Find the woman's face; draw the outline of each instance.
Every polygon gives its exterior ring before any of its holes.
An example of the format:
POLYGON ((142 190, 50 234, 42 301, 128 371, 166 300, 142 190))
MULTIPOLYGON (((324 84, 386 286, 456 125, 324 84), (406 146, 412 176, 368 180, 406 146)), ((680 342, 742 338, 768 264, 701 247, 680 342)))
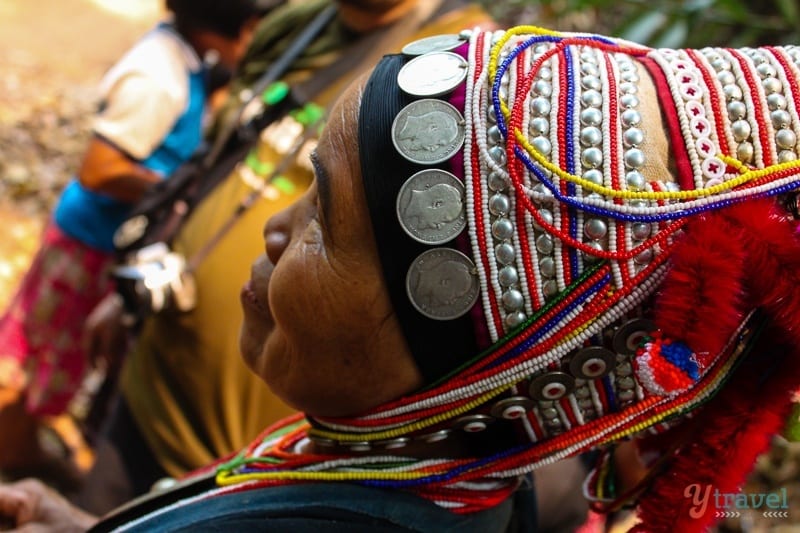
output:
POLYGON ((294 407, 314 415, 341 416, 357 414, 414 390, 422 384, 422 378, 407 348, 384 285, 361 181, 357 145, 357 126, 360 91, 360 85, 351 88, 335 108, 314 155, 315 181, 305 195, 294 205, 269 220, 264 231, 266 255, 260 257, 253 266, 251 279, 241 292, 245 314, 240 343, 243 355, 249 366, 266 381, 277 395, 294 407))

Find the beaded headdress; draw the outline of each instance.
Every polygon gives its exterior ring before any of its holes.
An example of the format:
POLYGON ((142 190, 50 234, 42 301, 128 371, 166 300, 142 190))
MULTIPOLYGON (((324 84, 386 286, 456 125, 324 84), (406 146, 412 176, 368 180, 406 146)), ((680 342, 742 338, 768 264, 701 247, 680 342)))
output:
MULTIPOLYGON (((680 499, 681 482, 714 484, 721 492, 736 487, 771 433, 777 432, 800 379, 798 271, 800 250, 791 213, 799 181, 800 48, 658 50, 600 36, 551 32, 527 26, 502 32, 475 31, 412 43, 401 55, 384 57, 365 87, 358 134, 364 184, 387 285, 410 348, 429 386, 355 419, 297 419, 270 432, 251 449, 247 463, 241 457, 221 470, 219 482, 277 483, 304 480, 346 480, 412 490, 460 513, 485 508, 511 491, 518 476, 565 457, 631 437, 663 433, 689 415, 695 425, 684 440, 669 438, 669 455, 642 503, 649 530, 689 530, 673 501, 666 514, 657 501, 680 499), (489 451, 473 458, 412 460, 401 454, 410 441, 436 442, 456 434, 507 434, 510 427, 515 438, 498 438, 489 451), (292 459, 285 450, 306 436, 330 451, 330 455, 292 459)), ((601 467, 594 475, 592 493, 599 500, 613 500, 601 467)))

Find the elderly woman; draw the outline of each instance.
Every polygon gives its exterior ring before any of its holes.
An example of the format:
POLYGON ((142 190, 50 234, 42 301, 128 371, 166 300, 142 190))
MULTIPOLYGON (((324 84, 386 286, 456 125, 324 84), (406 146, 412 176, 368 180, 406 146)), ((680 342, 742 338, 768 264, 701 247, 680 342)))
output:
MULTIPOLYGON (((771 435, 780 430, 800 375, 797 278, 800 257, 793 191, 800 181, 797 155, 799 50, 793 48, 656 50, 598 36, 555 33, 525 26, 494 34, 476 31, 418 42, 381 61, 369 78, 351 88, 336 108, 312 160, 317 179, 302 200, 267 222, 264 233, 266 253, 252 268, 252 280, 241 290, 245 316, 240 345, 246 362, 287 402, 308 414, 279 422, 238 455, 105 518, 96 529, 167 530, 190 527, 327 528, 334 530, 525 531, 531 511, 524 478, 538 467, 590 449, 602 450, 585 491, 599 508, 612 509, 638 500, 641 531, 694 531, 706 528, 717 513, 708 491, 732 494, 771 435), (642 472, 617 482, 612 443, 636 437, 642 472)), ((25 483, 0 490, 0 510, 19 524, 73 520, 78 528, 96 523, 33 484, 25 483)))

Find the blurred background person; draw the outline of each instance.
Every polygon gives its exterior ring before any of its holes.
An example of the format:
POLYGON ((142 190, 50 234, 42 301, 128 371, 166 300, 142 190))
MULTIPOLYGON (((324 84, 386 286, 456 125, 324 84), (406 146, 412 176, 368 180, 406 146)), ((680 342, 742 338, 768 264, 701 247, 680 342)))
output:
POLYGON ((81 341, 85 317, 113 287, 107 274, 115 252, 111 237, 132 206, 153 183, 166 178, 195 151, 202 139, 207 97, 207 71, 203 58, 208 57, 231 69, 244 51, 263 8, 258 0, 237 0, 223 4, 210 0, 167 0, 165 6, 171 16, 142 38, 111 68, 101 83, 102 103, 81 165, 74 178, 64 189, 52 218, 44 232, 41 247, 0 324, 0 468, 8 473, 51 471, 62 462, 41 448, 38 436, 41 418, 64 413, 85 375, 86 360, 81 341))

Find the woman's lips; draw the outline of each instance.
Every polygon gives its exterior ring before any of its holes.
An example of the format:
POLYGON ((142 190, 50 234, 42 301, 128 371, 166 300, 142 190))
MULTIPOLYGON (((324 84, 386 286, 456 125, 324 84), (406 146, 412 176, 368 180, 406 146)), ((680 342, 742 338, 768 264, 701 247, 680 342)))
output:
POLYGON ((253 310, 265 318, 271 321, 272 317, 266 298, 268 293, 269 281, 274 267, 265 255, 261 255, 256 261, 251 268, 251 279, 246 282, 243 286, 240 294, 241 300, 244 306, 253 310))

